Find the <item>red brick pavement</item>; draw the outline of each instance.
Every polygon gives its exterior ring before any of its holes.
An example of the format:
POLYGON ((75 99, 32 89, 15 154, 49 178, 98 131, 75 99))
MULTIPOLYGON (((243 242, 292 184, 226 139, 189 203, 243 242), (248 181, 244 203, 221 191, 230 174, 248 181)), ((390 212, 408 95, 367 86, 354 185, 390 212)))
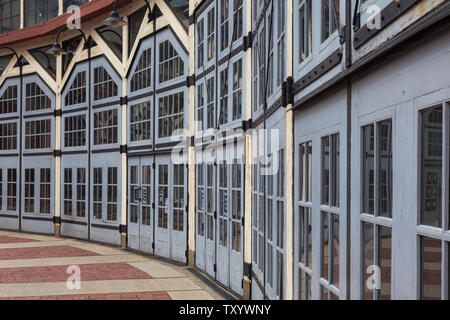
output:
POLYGON ((171 299, 167 292, 131 292, 129 293, 119 293, 97 294, 90 294, 70 295, 48 296, 42 296, 20 297, 0 298, 0 300, 171 300, 171 299))
POLYGON ((0 236, 0 243, 14 243, 31 242, 39 242, 39 240, 25 238, 9 236, 0 236))
POLYGON ((40 247, 22 248, 0 249, 0 260, 26 259, 45 258, 67 257, 86 256, 97 256, 100 254, 86 250, 74 247, 68 246, 52 246, 48 247, 40 247))
MULTIPOLYGON (((42 266, 40 267, 30 267, 8 268, 0 269, 0 283, 28 283, 51 282, 65 282, 70 274, 66 273, 68 266, 42 266)), ((107 263, 105 264, 98 264, 80 265, 81 277, 81 281, 108 280, 133 279, 151 279, 152 277, 146 273, 126 263, 107 263)))

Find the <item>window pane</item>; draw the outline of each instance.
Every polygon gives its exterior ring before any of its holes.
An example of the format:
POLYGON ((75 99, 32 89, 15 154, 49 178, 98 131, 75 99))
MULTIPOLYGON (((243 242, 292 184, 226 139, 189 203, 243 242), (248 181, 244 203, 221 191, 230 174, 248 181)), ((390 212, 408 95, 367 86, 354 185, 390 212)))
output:
POLYGON ((331 193, 331 205, 335 207, 340 207, 339 197, 340 199, 340 189, 339 191, 340 185, 340 143, 339 134, 336 134, 331 137, 332 141, 331 140, 332 146, 332 154, 331 165, 332 163, 331 172, 331 186, 332 184, 331 193))
POLYGON ((362 132, 363 136, 363 157, 362 161, 363 169, 363 213, 370 214, 374 214, 374 186, 375 180, 374 172, 375 168, 374 157, 374 125, 372 124, 363 128, 362 132))
POLYGON ((329 180, 330 174, 330 141, 329 136, 327 136, 322 138, 322 204, 324 204, 328 205, 329 203, 329 193, 330 185, 329 180))
POLYGON ((421 237, 421 299, 426 300, 440 300, 441 298, 442 265, 442 244, 441 240, 434 239, 425 237, 421 237))
POLYGON ((379 226, 378 237, 378 255, 379 265, 381 269, 380 279, 381 281, 381 287, 378 293, 378 298, 381 300, 391 300, 391 280, 392 258, 392 232, 391 228, 379 226))
POLYGON ((339 215, 331 214, 331 222, 330 220, 332 230, 331 235, 331 244, 332 242, 331 255, 332 267, 331 282, 335 287, 339 287, 339 278, 340 272, 339 274, 340 260, 339 262, 340 256, 340 242, 339 235, 340 237, 339 226, 340 226, 339 221, 339 215))
POLYGON ((328 280, 329 278, 329 225, 328 214, 324 212, 322 212, 321 219, 321 226, 322 246, 321 259, 322 263, 321 268, 321 274, 324 279, 328 280))
POLYGON ((378 153, 377 159, 378 163, 378 202, 378 210, 377 215, 387 217, 392 217, 392 120, 386 120, 378 123, 377 135, 378 153))
POLYGON ((363 300, 373 300, 373 288, 369 287, 374 284, 373 277, 373 271, 371 267, 375 265, 374 256, 374 228, 372 224, 366 223, 362 223, 363 233, 363 268, 362 272, 363 276, 363 300))
POLYGON ((442 151, 443 147, 442 142, 442 123, 443 119, 442 114, 442 107, 437 107, 422 111, 421 116, 422 123, 421 128, 421 191, 421 224, 437 227, 442 227, 442 197, 441 193, 442 187, 442 151))

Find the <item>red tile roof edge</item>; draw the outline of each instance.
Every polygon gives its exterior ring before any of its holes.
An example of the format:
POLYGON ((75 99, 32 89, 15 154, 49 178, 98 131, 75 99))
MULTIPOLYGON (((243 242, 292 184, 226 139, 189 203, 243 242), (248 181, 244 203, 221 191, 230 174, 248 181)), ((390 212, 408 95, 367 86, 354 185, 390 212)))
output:
MULTIPOLYGON (((0 46, 7 46, 21 41, 25 41, 43 36, 49 34, 56 33, 62 26, 66 24, 66 21, 70 14, 71 13, 65 13, 46 22, 36 25, 8 32, 4 34, 0 35, 0 46)), ((84 4, 80 7, 81 11, 81 21, 88 21, 101 15, 107 12, 112 11, 112 7, 114 0, 92 0, 89 2, 84 4)), ((118 7, 124 6, 133 0, 118 0, 118 7)))

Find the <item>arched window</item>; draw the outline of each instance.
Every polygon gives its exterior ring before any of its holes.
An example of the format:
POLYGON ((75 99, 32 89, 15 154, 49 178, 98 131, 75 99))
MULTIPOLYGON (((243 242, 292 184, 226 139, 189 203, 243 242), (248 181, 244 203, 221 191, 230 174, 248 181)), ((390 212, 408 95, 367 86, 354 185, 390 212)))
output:
POLYGON ((131 89, 130 87, 131 93, 145 88, 149 88, 152 84, 151 78, 152 76, 152 52, 150 48, 143 51, 140 57, 134 74, 131 81, 131 89))
POLYGON ((18 89, 17 85, 13 85, 8 87, 0 98, 0 114, 15 113, 17 112, 17 105, 18 89))
POLYGON ((179 77, 184 75, 184 63, 178 53, 172 45, 169 40, 165 40, 159 44, 160 55, 159 70, 159 82, 162 83, 179 77))
POLYGON ((51 109, 51 100, 44 92, 36 82, 26 83, 26 101, 25 103, 26 111, 34 111, 47 109, 51 109))
POLYGON ((118 95, 118 89, 117 85, 111 77, 104 67, 101 66, 94 69, 94 99, 95 101, 113 97, 118 95))
POLYGON ((77 74, 74 80, 65 97, 65 105, 68 106, 74 105, 87 102, 86 101, 86 71, 82 71, 77 74))

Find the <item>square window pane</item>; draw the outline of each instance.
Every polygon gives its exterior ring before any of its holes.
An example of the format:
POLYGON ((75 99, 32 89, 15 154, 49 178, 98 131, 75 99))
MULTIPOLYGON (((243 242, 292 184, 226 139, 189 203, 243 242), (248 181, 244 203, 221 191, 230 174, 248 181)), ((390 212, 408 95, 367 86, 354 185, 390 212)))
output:
POLYGON ((425 237, 421 237, 420 241, 421 243, 421 269, 420 267, 421 275, 421 300, 441 300, 442 271, 442 244, 441 240, 425 237))

